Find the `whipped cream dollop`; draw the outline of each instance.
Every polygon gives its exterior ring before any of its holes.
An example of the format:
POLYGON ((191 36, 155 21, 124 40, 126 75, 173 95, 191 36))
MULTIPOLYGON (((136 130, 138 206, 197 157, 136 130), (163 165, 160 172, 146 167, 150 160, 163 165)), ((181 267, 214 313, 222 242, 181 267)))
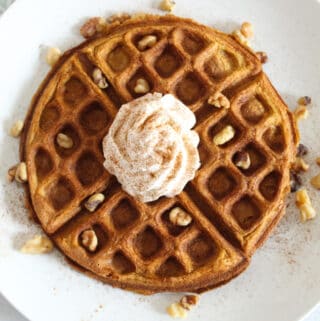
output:
POLYGON ((105 159, 104 166, 111 174, 115 175, 125 191, 129 194, 144 202, 154 201, 162 196, 172 197, 180 193, 188 182, 194 178, 196 171, 200 166, 200 161, 197 147, 199 143, 199 135, 191 129, 196 124, 196 118, 192 111, 179 100, 170 94, 164 95, 155 93, 146 95, 123 105, 120 109, 103 141, 103 151, 105 159))

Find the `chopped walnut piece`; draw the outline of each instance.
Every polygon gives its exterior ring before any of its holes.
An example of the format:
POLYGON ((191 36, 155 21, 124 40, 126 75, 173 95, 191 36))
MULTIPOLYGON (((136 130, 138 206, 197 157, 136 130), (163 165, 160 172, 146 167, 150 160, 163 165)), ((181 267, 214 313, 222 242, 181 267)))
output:
POLYGON ((26 163, 24 162, 22 162, 17 165, 15 173, 15 180, 20 183, 24 183, 27 182, 28 178, 27 174, 27 170, 26 163))
POLYGON ((254 34, 253 28, 252 24, 248 22, 244 22, 241 26, 240 30, 244 37, 249 38, 253 38, 254 34))
POLYGON ((95 84, 97 84, 99 88, 104 89, 108 87, 108 85, 107 81, 102 72, 101 69, 97 68, 95 68, 92 73, 92 78, 95 84))
POLYGON ((302 96, 304 97, 300 97, 298 100, 298 104, 300 105, 304 105, 305 106, 310 105, 312 100, 311 101, 311 97, 307 96, 302 96))
POLYGON ((256 55, 262 64, 265 64, 268 60, 268 56, 266 52, 260 51, 255 53, 257 54, 256 55))
POLYGON ((309 112, 305 105, 298 105, 296 109, 295 109, 293 113, 296 120, 297 121, 308 118, 309 112))
POLYGON ((197 295, 191 294, 183 296, 180 300, 180 303, 183 308, 187 310, 189 310, 198 303, 199 299, 199 296, 197 295))
POLYGON ((297 157, 299 157, 307 155, 309 151, 307 147, 303 144, 299 144, 298 148, 297 149, 297 157))
POLYGON ((70 149, 72 148, 74 144, 72 138, 67 135, 66 135, 62 133, 58 133, 57 137, 56 138, 57 144, 61 147, 65 149, 70 149))
POLYGON ((187 316, 187 310, 181 306, 182 305, 178 302, 174 302, 176 303, 172 303, 168 308, 167 306, 167 312, 171 317, 176 318, 186 318, 187 316))
POLYGON ((302 222, 304 222, 308 220, 313 219, 316 215, 315 209, 313 207, 311 203, 311 201, 307 192, 305 189, 302 189, 296 192, 296 206, 299 208, 300 212, 300 218, 302 222))
POLYGON ((52 251, 53 249, 53 245, 50 239, 49 239, 45 236, 40 235, 36 235, 25 243, 20 250, 20 252, 28 254, 39 254, 48 253, 52 251))
POLYGON ((96 234, 94 230, 93 229, 90 229, 83 231, 80 236, 81 242, 81 243, 85 249, 86 248, 88 251, 93 252, 97 249, 98 243, 98 239, 96 234))
POLYGON ((17 121, 16 121, 13 125, 10 130, 10 135, 13 137, 19 137, 22 131, 24 126, 24 122, 20 120, 19 120, 17 121))
POLYGON ((169 214, 169 219, 174 225, 181 226, 188 226, 192 221, 192 217, 185 211, 179 207, 176 207, 172 209, 169 214))
POLYGON ((134 92, 138 94, 144 94, 150 91, 150 87, 148 81, 142 78, 139 78, 136 82, 136 86, 134 88, 134 92))
POLYGON ((85 203, 85 208, 91 212, 94 212, 99 205, 103 202, 105 198, 104 194, 100 193, 96 193, 89 197, 89 198, 85 203))
POLYGON ((235 154, 234 161, 234 162, 236 166, 245 170, 249 169, 249 168, 251 165, 251 161, 249 153, 245 152, 238 152, 235 154))
POLYGON ((232 140, 235 135, 235 129, 230 125, 228 125, 225 127, 219 132, 214 136, 213 140, 214 144, 219 145, 223 145, 231 140, 232 140))
POLYGON ((139 41, 137 46, 139 50, 143 51, 144 50, 148 48, 149 48, 153 47, 156 43, 157 41, 157 37, 154 35, 146 35, 139 41))
POLYGON ((80 32, 83 37, 87 39, 91 38, 95 36, 100 32, 101 32, 106 25, 106 20, 102 17, 95 17, 88 19, 82 26, 80 29, 80 32))
POLYGON ((161 10, 166 11, 172 12, 174 9, 176 4, 175 1, 171 0, 162 0, 159 7, 161 10))
POLYGON ((317 165, 319 165, 320 167, 320 157, 318 157, 317 159, 316 157, 316 161, 317 165))
POLYGON ((46 58, 46 62, 51 66, 54 66, 61 56, 62 54, 59 48, 54 47, 50 47, 47 52, 46 58))
POLYGON ((11 167, 8 170, 7 174, 7 178, 8 182, 13 182, 15 178, 16 172, 18 165, 15 165, 11 167))
POLYGON ((230 102, 228 98, 226 96, 219 92, 216 93, 208 98, 208 103, 213 106, 217 108, 226 108, 226 109, 230 108, 230 102))
POLYGON ((188 295, 184 295, 180 300, 179 302, 172 303, 167 309, 168 314, 172 317, 175 318, 185 318, 187 315, 187 311, 188 311, 199 302, 199 295, 189 294, 188 295))
POLYGON ((232 34, 232 35, 239 43, 244 45, 248 47, 250 47, 250 44, 247 38, 242 34, 240 30, 235 30, 232 34))
POLYGON ((316 189, 320 189, 320 174, 319 174, 315 176, 311 179, 311 181, 310 182, 312 186, 316 188, 316 189))
POLYGON ((300 175, 294 172, 290 172, 290 185, 292 194, 294 192, 295 192, 300 189, 302 185, 302 181, 300 175))
POLYGON ((297 173, 301 172, 302 171, 306 172, 307 170, 308 172, 309 166, 301 157, 296 157, 295 161, 292 166, 292 170, 297 173))

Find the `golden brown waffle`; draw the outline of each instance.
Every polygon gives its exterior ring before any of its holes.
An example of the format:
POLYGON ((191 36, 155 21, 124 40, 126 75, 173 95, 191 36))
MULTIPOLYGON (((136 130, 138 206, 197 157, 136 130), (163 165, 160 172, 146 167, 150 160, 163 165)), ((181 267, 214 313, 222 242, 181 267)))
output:
POLYGON ((235 41, 232 37, 189 20, 171 16, 144 16, 107 27, 103 34, 65 53, 44 81, 34 99, 27 118, 26 127, 21 144, 21 157, 27 164, 29 178, 28 189, 31 206, 45 231, 68 258, 87 273, 115 286, 144 293, 167 291, 202 291, 227 282, 246 268, 252 255, 284 213, 285 197, 289 190, 289 169, 294 156, 298 138, 290 112, 261 70, 261 65, 255 54, 235 41), (195 178, 178 197, 164 198, 151 203, 143 204, 125 193, 115 179, 104 170, 101 143, 121 104, 138 96, 133 89, 137 78, 144 78, 149 82, 152 92, 172 93, 191 108, 197 118, 196 129, 201 139, 199 148, 202 165, 195 178), (191 214, 193 220, 191 226, 179 227, 172 225, 168 218, 169 210, 178 205, 191 214), (80 233, 92 227, 98 237, 98 248, 92 253, 86 250, 79 241, 80 233), (225 145, 215 146, 212 137, 226 125, 232 125, 236 131, 235 137, 225 145), (208 96, 221 91, 231 102, 231 109, 217 108, 207 104, 208 96), (85 209, 84 202, 97 191, 106 195, 103 203, 93 214, 85 209), (242 150, 249 152, 252 163, 249 169, 243 170, 234 165, 234 154, 242 150), (92 72, 95 67, 101 68, 110 86, 101 90, 92 80, 92 72), (60 131, 68 135, 74 140, 74 147, 68 150, 57 146, 56 137, 60 131), (136 45, 144 35, 156 35, 158 40, 152 48, 140 51, 136 45))

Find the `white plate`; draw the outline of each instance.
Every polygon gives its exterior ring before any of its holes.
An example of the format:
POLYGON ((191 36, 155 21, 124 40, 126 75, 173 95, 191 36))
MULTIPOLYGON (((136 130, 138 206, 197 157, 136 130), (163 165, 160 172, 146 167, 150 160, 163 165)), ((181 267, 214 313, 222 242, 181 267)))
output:
MULTIPOLYGON (((78 30, 85 17, 126 11, 133 12, 139 11, 158 12, 156 8, 158 1, 140 0, 82 0, 70 1, 19 0, 0 19, 0 92, 1 144, 0 167, 1 186, 0 197, 0 290, 21 312, 34 321, 125 320, 129 315, 131 320, 169 320, 165 313, 165 306, 179 298, 179 294, 162 294, 146 297, 112 288, 99 283, 72 270, 57 251, 51 255, 30 256, 21 254, 17 250, 23 242, 38 229, 33 223, 28 221, 26 211, 23 207, 22 191, 13 184, 9 186, 5 181, 6 169, 18 160, 18 142, 6 134, 13 120, 24 117, 32 95, 48 70, 43 55, 45 46, 52 45, 67 49, 81 41, 78 30)), ((307 158, 312 166, 305 179, 316 208, 320 210, 320 197, 307 183, 318 170, 313 159, 320 154, 320 111, 317 104, 320 100, 320 4, 311 0, 218 0, 210 1, 178 0, 175 14, 190 17, 229 32, 244 20, 252 21, 256 31, 254 47, 268 52, 271 61, 264 68, 289 105, 293 107, 299 95, 310 95, 315 103, 310 109, 311 117, 302 124, 302 141, 308 145, 311 151, 307 158)), ((202 320, 229 321, 233 320, 286 321, 298 320, 320 300, 320 218, 305 224, 300 224, 298 213, 291 198, 286 217, 266 244, 256 253, 248 270, 232 282, 223 287, 202 295, 200 305, 190 313, 189 320, 202 320)))

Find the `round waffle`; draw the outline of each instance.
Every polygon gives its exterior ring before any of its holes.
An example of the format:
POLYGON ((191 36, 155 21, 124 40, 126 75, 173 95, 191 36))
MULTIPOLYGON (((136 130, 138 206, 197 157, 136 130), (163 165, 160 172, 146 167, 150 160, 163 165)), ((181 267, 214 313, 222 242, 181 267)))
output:
POLYGON ((200 292, 227 282, 246 268, 253 253, 263 242, 284 213, 286 195, 289 191, 289 170, 295 154, 298 137, 291 114, 261 69, 261 64, 254 53, 228 35, 190 20, 171 16, 162 17, 146 15, 110 25, 98 36, 65 53, 47 76, 34 98, 28 114, 21 142, 21 159, 26 162, 28 173, 28 196, 31 209, 45 231, 65 255, 77 266, 90 275, 115 286, 147 294, 164 291, 191 291, 200 292), (139 96, 133 89, 138 78, 146 79, 152 92, 171 93, 183 102, 195 113, 197 120, 195 129, 200 135, 199 151, 202 165, 193 181, 189 183, 181 194, 173 198, 162 198, 151 203, 142 203, 125 193, 117 181, 104 168, 101 142, 121 105, 139 96), (169 219, 169 211, 179 206, 192 216, 192 223, 185 227, 173 225, 169 219), (235 129, 235 136, 228 142, 220 146, 214 144, 213 137, 228 124, 235 129), (207 103, 209 96, 222 92, 230 100, 231 108, 215 108, 207 103), (87 199, 96 192, 104 193, 105 200, 95 211, 89 212, 84 205, 87 199), (86 230, 95 231, 97 246, 91 251, 81 243, 81 235, 86 230), (235 165, 235 153, 243 150, 251 156, 251 167, 242 169, 235 165), (99 88, 91 78, 95 67, 100 68, 109 85, 106 89, 99 88), (56 139, 59 132, 70 136, 75 144, 69 149, 60 147, 56 139), (139 42, 145 35, 156 35, 157 41, 152 48, 139 49, 139 42))

